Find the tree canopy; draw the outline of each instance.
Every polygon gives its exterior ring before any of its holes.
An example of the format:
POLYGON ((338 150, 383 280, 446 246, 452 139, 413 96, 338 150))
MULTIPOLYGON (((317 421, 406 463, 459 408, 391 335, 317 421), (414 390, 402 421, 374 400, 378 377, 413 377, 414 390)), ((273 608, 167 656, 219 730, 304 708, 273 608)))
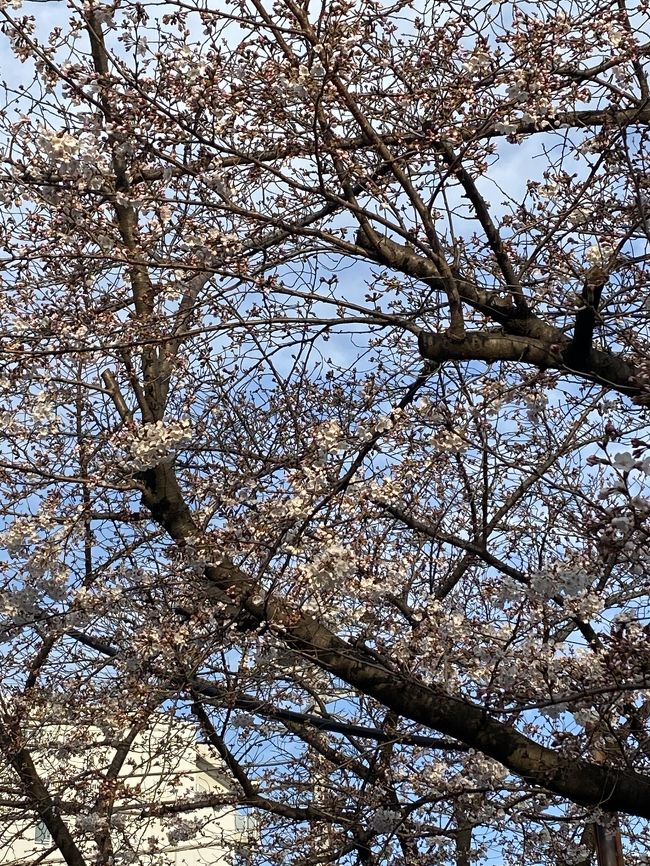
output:
MULTIPOLYGON (((137 852, 120 816, 125 794, 118 775, 134 738, 158 712, 194 720, 232 783, 216 805, 250 808, 257 825, 255 845, 232 849, 233 861, 266 864, 592 864, 599 833, 618 839, 636 864, 650 861, 650 479, 650 297, 646 262, 650 251, 650 23, 647 0, 435 0, 276 0, 197 0, 12 3, 0 2, 3 67, 0 184, 0 531, 0 737, 5 845, 16 814, 43 822, 67 866, 165 863, 166 837, 137 852), (80 732, 101 720, 116 758, 80 773, 46 772, 38 726, 63 718, 80 732)), ((181 819, 197 805, 186 795, 142 810, 181 819)))

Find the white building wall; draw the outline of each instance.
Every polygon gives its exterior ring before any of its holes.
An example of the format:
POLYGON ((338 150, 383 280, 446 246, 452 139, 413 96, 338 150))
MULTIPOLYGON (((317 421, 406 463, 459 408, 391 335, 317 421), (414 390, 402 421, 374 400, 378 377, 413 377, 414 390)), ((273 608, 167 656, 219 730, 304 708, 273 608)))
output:
MULTIPOLYGON (((208 747, 196 742, 194 725, 160 716, 152 728, 138 735, 118 776, 118 789, 111 824, 116 866, 225 866, 229 852, 250 840, 245 816, 228 805, 183 811, 170 816, 152 817, 142 814, 152 808, 183 804, 190 805, 200 797, 217 796, 228 799, 228 785, 208 747)), ((97 796, 116 749, 106 744, 106 734, 99 727, 83 731, 83 738, 63 724, 42 729, 34 738, 33 757, 46 784, 65 803, 75 806, 73 814, 63 816, 76 841, 86 839, 78 844, 90 854, 93 850, 92 836, 99 817, 94 809, 97 796)), ((0 865, 27 866, 43 856, 51 843, 46 830, 36 819, 18 820, 16 809, 0 806, 0 865)), ((53 853, 38 862, 53 864, 64 862, 60 854, 53 853)))

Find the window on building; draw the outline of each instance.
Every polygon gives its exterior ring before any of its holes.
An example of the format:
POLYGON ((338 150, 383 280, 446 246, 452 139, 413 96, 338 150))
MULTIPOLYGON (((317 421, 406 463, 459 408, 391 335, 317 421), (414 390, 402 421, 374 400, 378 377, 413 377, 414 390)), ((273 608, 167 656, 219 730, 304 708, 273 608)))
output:
POLYGON ((35 840, 36 844, 46 846, 52 844, 52 837, 49 830, 43 821, 39 820, 35 826, 35 840))
POLYGON ((247 812, 241 811, 237 811, 235 814, 235 827, 236 831, 243 833, 247 833, 251 828, 251 816, 247 812))

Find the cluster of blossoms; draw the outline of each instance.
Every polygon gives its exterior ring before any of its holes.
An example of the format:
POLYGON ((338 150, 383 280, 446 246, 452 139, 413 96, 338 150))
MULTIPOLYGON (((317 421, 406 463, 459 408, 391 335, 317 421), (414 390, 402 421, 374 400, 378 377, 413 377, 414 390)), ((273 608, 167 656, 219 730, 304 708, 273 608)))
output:
POLYGON ((327 488, 327 477, 323 465, 303 466, 299 471, 293 472, 288 475, 288 480, 294 493, 285 505, 285 513, 288 519, 299 519, 308 515, 318 495, 327 488))
POLYGON ((630 452, 620 452, 614 455, 613 464, 615 468, 625 473, 635 470, 643 472, 645 476, 650 476, 650 457, 647 457, 642 460, 634 458, 630 452))
POLYGON ((445 430, 441 430, 432 437, 432 443, 438 451, 450 453, 460 453, 468 449, 468 444, 459 434, 453 431, 445 430))
POLYGON ((530 587, 534 592, 546 598, 550 598, 556 595, 560 595, 571 598, 579 596, 588 588, 591 578, 584 570, 561 570, 545 569, 531 576, 530 587))
POLYGON ((47 391, 42 391, 36 395, 30 409, 30 413, 34 422, 37 427, 44 425, 48 427, 55 421, 57 408, 55 403, 51 399, 47 391))
POLYGON ((103 824, 101 817, 96 814, 90 813, 88 814, 79 814, 76 818, 76 824, 79 830, 83 833, 93 833, 97 831, 98 827, 102 826, 103 824))
POLYGON ((519 104, 527 103, 530 95, 525 85, 525 81, 517 81, 506 88, 506 96, 508 100, 519 104))
POLYGON ((467 784, 468 778, 473 780, 479 786, 484 786, 489 787, 494 786, 499 787, 499 785, 508 775, 508 771, 506 767, 497 761, 476 752, 470 752, 469 758, 465 764, 463 770, 461 777, 457 777, 458 783, 462 786, 467 784))
MULTIPOLYGON (((638 576, 647 575, 650 571, 650 549, 645 545, 640 545, 635 541, 626 541, 623 545, 623 553, 628 557, 628 566, 631 574, 638 576)), ((633 526, 634 520, 633 515, 623 515, 627 524, 624 530, 619 523, 617 523, 615 518, 611 521, 611 525, 614 530, 625 532, 633 526)))
POLYGON ((39 613, 41 600, 40 594, 36 588, 28 586, 15 590, 3 590, 0 594, 0 613, 3 617, 7 617, 15 624, 21 624, 33 618, 39 613))
POLYGON ((481 77, 490 73, 492 67, 492 63, 490 55, 484 48, 475 48, 467 57, 463 64, 463 70, 471 76, 481 77))
POLYGON ((321 590, 340 587, 352 576, 354 569, 354 558, 352 552, 347 548, 335 542, 321 548, 315 557, 308 563, 301 568, 301 575, 307 580, 309 584, 321 590))
POLYGON ((318 60, 312 65, 311 69, 301 63, 293 80, 282 74, 278 80, 277 86, 284 99, 290 104, 294 102, 303 102, 309 98, 310 89, 320 84, 325 76, 326 70, 318 60))
POLYGON ((576 863, 576 866, 587 861, 591 854, 590 849, 585 845, 577 845, 573 843, 567 843, 564 853, 564 858, 567 866, 572 866, 576 863))
POLYGON ((95 137, 89 133, 75 135, 62 131, 48 130, 44 129, 39 136, 38 141, 41 153, 49 162, 51 167, 63 176, 89 179, 97 175, 104 158, 103 153, 99 150, 95 137))
POLYGON ((401 814, 397 811, 385 808, 378 808, 371 817, 369 822, 373 831, 381 834, 393 832, 401 819, 401 814))
POLYGON ((170 844, 174 845, 180 842, 186 842, 195 838, 201 827, 201 822, 197 819, 192 820, 188 819, 177 819, 175 826, 167 830, 167 836, 170 844))
POLYGON ((342 429, 339 423, 333 420, 330 420, 318 426, 314 431, 314 439, 320 450, 323 457, 331 454, 340 453, 344 451, 346 447, 345 437, 342 429))
POLYGON ((178 421, 159 421, 136 428, 131 427, 125 428, 113 438, 113 444, 127 451, 128 457, 121 462, 121 468, 133 472, 139 472, 163 463, 172 461, 179 450, 187 446, 192 440, 191 424, 188 419, 178 421))
POLYGON ((240 712, 233 717, 231 724, 234 728, 246 730, 255 726, 255 717, 249 713, 244 712, 240 712))
POLYGON ((27 572, 32 580, 39 579, 50 573, 56 584, 66 579, 67 571, 62 560, 62 546, 56 538, 50 538, 35 547, 24 565, 27 572))
POLYGON ((509 135, 517 132, 522 124, 534 124, 540 129, 549 129, 553 124, 553 107, 548 97, 540 88, 530 84, 524 78, 520 78, 505 87, 505 94, 506 105, 511 107, 510 111, 494 124, 495 131, 509 135))
POLYGON ((524 398, 524 402, 526 407, 526 413, 529 420, 535 422, 539 421, 545 408, 548 404, 548 400, 545 394, 532 394, 524 398))
POLYGON ((386 433, 392 430, 395 426, 397 419, 401 413, 400 410, 396 409, 390 415, 382 415, 377 418, 372 425, 372 428, 363 437, 363 441, 369 441, 376 435, 386 433))
POLYGON ((0 536, 0 542, 6 551, 12 556, 18 554, 26 548, 34 544, 39 538, 38 527, 33 519, 28 517, 18 517, 13 522, 0 536))
POLYGON ((588 248, 585 254, 585 260, 589 267, 599 267, 605 265, 609 260, 614 251, 610 244, 602 243, 597 243, 588 248))
POLYGON ((650 500, 647 496, 646 482, 650 474, 650 457, 638 458, 627 451, 616 453, 612 459, 591 458, 590 462, 612 467, 617 473, 613 484, 603 487, 599 493, 599 499, 606 502, 604 533, 604 538, 610 542, 615 542, 627 558, 632 574, 645 574, 650 560, 643 544, 639 545, 638 540, 632 539, 629 534, 639 530, 643 535, 647 534, 647 521, 650 514, 650 500), (630 477, 634 471, 641 474, 630 477))

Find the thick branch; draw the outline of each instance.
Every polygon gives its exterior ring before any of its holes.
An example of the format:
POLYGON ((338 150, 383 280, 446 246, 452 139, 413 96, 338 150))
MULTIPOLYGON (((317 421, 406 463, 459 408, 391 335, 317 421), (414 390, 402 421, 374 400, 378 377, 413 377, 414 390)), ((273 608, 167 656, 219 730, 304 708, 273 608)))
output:
POLYGON ((451 341, 444 335, 421 332, 419 339, 419 349, 423 358, 438 363, 449 360, 464 361, 480 360, 488 363, 504 361, 532 364, 542 369, 555 369, 569 374, 574 373, 582 378, 646 403, 650 397, 649 389, 640 385, 632 365, 619 356, 592 348, 578 369, 571 366, 571 342, 558 330, 532 317, 530 321, 522 320, 517 323, 518 334, 508 333, 505 329, 482 332, 469 332, 462 342, 451 341), (540 339, 525 332, 528 328, 534 333, 541 330, 551 333, 557 340, 540 339))
MULTIPOLYGON (((267 623, 291 647, 313 663, 330 672, 364 694, 369 695, 402 716, 457 739, 495 759, 528 782, 576 802, 650 818, 650 779, 634 772, 570 757, 535 742, 510 725, 489 716, 483 707, 445 693, 440 687, 428 684, 385 663, 343 640, 312 618, 268 596, 259 600, 252 581, 233 563, 225 557, 219 566, 206 566, 205 577, 218 594, 237 599, 252 622, 267 623)), ((170 467, 166 465, 150 471, 149 491, 142 497, 153 515, 177 543, 184 545, 189 537, 196 537, 200 532, 183 500, 170 467), (166 492, 160 503, 156 489, 166 492)))
POLYGON ((582 294, 582 305, 577 312, 571 344, 565 354, 566 361, 573 369, 580 370, 589 364, 592 352, 593 333, 595 325, 602 292, 607 279, 607 273, 599 268, 595 268, 587 274, 582 294))
MULTIPOLYGON (((277 707, 267 701, 245 694, 235 697, 225 688, 199 678, 192 678, 186 684, 195 695, 210 699, 216 705, 243 710, 267 719, 285 722, 295 725, 305 725, 315 729, 373 741, 395 743, 400 745, 460 752, 465 752, 468 748, 465 744, 452 740, 424 735, 404 733, 398 731, 390 733, 379 729, 340 721, 334 719, 277 707)), ((104 655, 114 658, 120 654, 119 650, 104 640, 88 635, 73 628, 67 633, 74 639, 104 655)))
MULTIPOLYGON (((461 299, 502 327, 494 330, 467 332, 462 340, 449 339, 448 335, 419 332, 419 348, 422 358, 435 363, 479 360, 489 363, 501 361, 528 363, 543 369, 554 369, 578 375, 582 378, 646 403, 650 401, 650 387, 643 386, 632 363, 618 355, 586 346, 585 339, 578 338, 582 353, 578 367, 570 363, 576 356, 573 341, 561 330, 532 314, 522 316, 516 306, 502 301, 495 293, 486 291, 467 280, 457 279, 461 299)), ((378 244, 372 245, 362 232, 358 232, 356 244, 367 250, 370 256, 385 265, 426 283, 438 291, 445 291, 434 264, 409 246, 398 243, 387 237, 382 237, 378 244)), ((603 286, 594 285, 592 293, 595 305, 603 286)), ((581 334, 586 330, 581 324, 581 334)))
POLYGON ((0 745, 9 762, 21 780, 23 790, 27 795, 35 812, 46 826, 67 866, 88 866, 65 823, 61 817, 52 798, 40 777, 29 752, 20 742, 20 735, 0 724, 0 745))

